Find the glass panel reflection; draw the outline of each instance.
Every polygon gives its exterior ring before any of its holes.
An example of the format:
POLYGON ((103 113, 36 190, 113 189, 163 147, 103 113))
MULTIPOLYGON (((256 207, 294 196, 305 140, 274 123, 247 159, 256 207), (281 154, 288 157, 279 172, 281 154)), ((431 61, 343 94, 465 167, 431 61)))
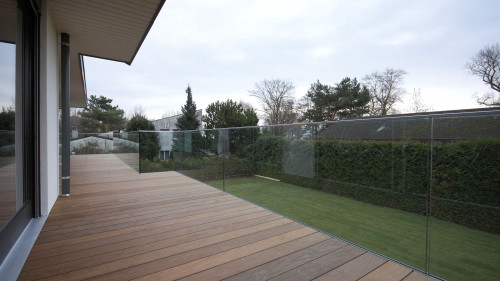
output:
POLYGON ((16 184, 15 179, 16 175, 15 152, 15 44, 0 43, 0 111, 0 228, 16 213, 16 184))
POLYGON ((432 189, 431 198, 432 216, 430 238, 430 273, 451 280, 500 280, 500 272, 497 267, 500 263, 500 114, 477 114, 468 116, 458 117, 434 118, 433 123, 432 172, 432 189))

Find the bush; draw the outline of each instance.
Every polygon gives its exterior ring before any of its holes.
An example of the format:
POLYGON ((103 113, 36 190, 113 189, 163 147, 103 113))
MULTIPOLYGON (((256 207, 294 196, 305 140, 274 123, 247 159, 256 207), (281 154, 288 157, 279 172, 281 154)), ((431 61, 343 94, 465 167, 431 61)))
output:
POLYGON ((100 148, 98 143, 89 141, 83 146, 76 148, 76 146, 73 150, 74 153, 77 154, 104 154, 108 153, 108 152, 100 148))

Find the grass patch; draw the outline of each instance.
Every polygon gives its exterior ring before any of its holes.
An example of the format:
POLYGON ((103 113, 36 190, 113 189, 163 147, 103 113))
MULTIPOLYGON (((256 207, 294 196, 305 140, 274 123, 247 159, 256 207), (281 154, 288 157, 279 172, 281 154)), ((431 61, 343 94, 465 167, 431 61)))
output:
MULTIPOLYGON (((374 205, 338 196, 333 194, 257 177, 242 178, 225 180, 225 188, 227 192, 313 226, 367 248, 412 266, 423 270, 425 266, 426 228, 426 217, 407 212, 374 205)), ((500 280, 500 272, 498 268, 500 261, 500 235, 480 231, 432 218, 431 227, 431 257, 430 272, 435 275, 450 280, 500 280)), ((218 188, 222 188, 222 181, 212 181, 207 183, 218 188)))

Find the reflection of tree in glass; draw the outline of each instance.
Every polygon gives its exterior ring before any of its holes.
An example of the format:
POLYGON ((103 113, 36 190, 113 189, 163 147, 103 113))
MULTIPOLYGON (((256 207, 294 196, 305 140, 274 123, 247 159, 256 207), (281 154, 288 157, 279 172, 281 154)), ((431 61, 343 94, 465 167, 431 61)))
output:
MULTIPOLYGON (((0 156, 15 156, 15 146, 14 148, 15 140, 15 133, 14 135, 15 127, 15 110, 11 107, 2 107, 0 114, 0 156)), ((8 163, 10 163, 14 160, 9 158, 8 163)), ((3 159, 0 164, 0 167, 3 167, 3 159)))
POLYGON ((6 107, 2 106, 2 109, 0 113, 0 130, 3 131, 14 131, 15 129, 15 112, 13 108, 11 107, 6 107))

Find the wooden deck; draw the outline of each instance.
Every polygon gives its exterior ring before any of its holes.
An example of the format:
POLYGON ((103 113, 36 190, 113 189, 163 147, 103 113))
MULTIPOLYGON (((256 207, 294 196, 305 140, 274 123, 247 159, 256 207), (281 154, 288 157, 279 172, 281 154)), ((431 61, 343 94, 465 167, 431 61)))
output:
POLYGON ((336 239, 175 172, 138 174, 113 155, 93 155, 89 156, 72 156, 72 185, 71 196, 58 199, 20 275, 19 280, 200 280, 405 280, 431 280, 428 277, 336 239))

